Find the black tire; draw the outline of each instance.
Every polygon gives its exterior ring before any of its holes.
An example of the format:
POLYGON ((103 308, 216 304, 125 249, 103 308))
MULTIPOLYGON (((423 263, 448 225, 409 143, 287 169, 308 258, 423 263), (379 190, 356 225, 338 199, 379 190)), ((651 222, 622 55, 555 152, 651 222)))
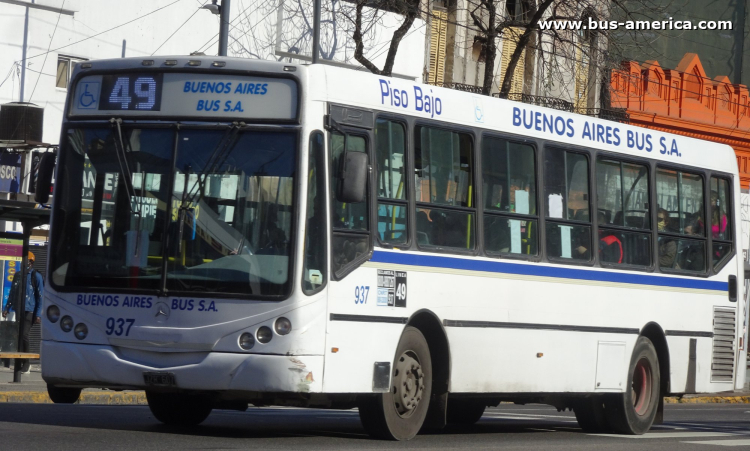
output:
POLYGON ((606 414, 608 422, 613 431, 623 434, 638 435, 644 434, 651 428, 657 412, 660 395, 660 372, 658 358, 655 349, 650 339, 640 336, 637 341, 631 359, 627 375, 627 390, 625 394, 608 395, 606 401, 606 414))
POLYGON ((72 404, 78 401, 82 390, 81 388, 59 387, 53 385, 47 384, 47 389, 49 397, 53 403, 58 404, 72 404))
POLYGON ((447 406, 447 414, 446 421, 448 424, 463 425, 472 425, 480 420, 485 410, 486 404, 483 400, 471 399, 455 399, 449 398, 447 406))
POLYGON ((404 330, 398 345, 391 373, 391 390, 386 393, 362 396, 359 402, 359 413, 362 424, 368 434, 374 438, 393 440, 409 440, 419 432, 424 422, 428 409, 432 386, 432 367, 428 344, 420 331, 408 325, 404 330), (406 404, 401 399, 407 399, 406 404))
POLYGON ((608 432, 610 429, 606 416, 605 409, 605 398, 601 395, 593 395, 593 396, 575 401, 573 409, 579 425, 584 432, 594 433, 599 432, 608 432))
POLYGON ((156 419, 167 425, 174 426, 194 426, 203 422, 210 414, 213 408, 213 404, 210 398, 200 395, 193 395, 181 393, 166 393, 146 391, 146 395, 149 408, 156 419))

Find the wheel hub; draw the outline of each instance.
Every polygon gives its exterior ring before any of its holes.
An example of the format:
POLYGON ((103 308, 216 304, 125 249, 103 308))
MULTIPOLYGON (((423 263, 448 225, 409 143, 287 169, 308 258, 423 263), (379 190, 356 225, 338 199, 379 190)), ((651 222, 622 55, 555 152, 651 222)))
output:
POLYGON ((635 412, 639 415, 643 415, 648 412, 651 404, 652 382, 651 367, 649 361, 645 359, 641 359, 637 364, 634 371, 631 389, 632 398, 635 412))
POLYGON ((394 405, 399 415, 403 417, 412 415, 422 398, 424 390, 424 375, 420 364, 416 356, 412 351, 406 351, 398 358, 394 367, 392 390, 394 405))

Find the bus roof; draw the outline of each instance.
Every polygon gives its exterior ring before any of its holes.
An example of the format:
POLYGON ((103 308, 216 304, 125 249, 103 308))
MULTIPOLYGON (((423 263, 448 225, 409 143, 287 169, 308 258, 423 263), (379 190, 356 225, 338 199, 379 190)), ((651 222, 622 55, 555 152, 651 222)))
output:
POLYGON ((735 152, 730 146, 712 142, 548 108, 373 74, 366 72, 320 64, 315 66, 260 60, 212 56, 160 56, 156 57, 137 57, 87 61, 76 66, 74 77, 83 71, 106 71, 162 67, 169 72, 192 70, 203 72, 239 71, 296 74, 306 86, 303 91, 311 101, 327 101, 370 110, 375 110, 473 127, 525 137, 542 139, 563 144, 590 147, 632 156, 652 158, 669 163, 700 167, 738 174, 735 152), (173 65, 166 65, 171 60, 173 65))
POLYGON ((528 104, 403 80, 329 66, 317 65, 303 68, 309 75, 308 95, 315 100, 322 100, 369 109, 474 127, 526 137, 535 138, 566 144, 596 148, 636 157, 646 157, 674 164, 681 164, 738 174, 735 152, 730 146, 646 128, 528 104))

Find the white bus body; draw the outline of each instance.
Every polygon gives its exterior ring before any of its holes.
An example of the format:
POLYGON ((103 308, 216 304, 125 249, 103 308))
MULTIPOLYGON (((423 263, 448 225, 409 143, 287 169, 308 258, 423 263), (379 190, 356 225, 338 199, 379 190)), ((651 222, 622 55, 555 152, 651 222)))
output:
MULTIPOLYGON (((214 409, 245 403, 314 406, 360 406, 367 431, 392 438, 410 438, 420 428, 410 424, 405 432, 395 423, 412 421, 398 406, 396 421, 369 403, 395 388, 398 346, 409 326, 419 330, 429 346, 432 380, 429 413, 420 411, 421 419, 441 426, 453 400, 480 400, 481 408, 503 400, 550 403, 561 408, 579 406, 582 400, 620 399, 632 390, 631 359, 640 337, 647 337, 659 356, 659 398, 668 394, 721 392, 743 387, 746 359, 742 338, 745 296, 730 293, 744 273, 740 246, 739 179, 734 152, 727 146, 536 106, 321 65, 309 66, 207 57, 105 60, 77 66, 69 91, 54 202, 42 342, 43 376, 58 399, 83 387, 147 390, 156 405, 160 394, 209 401, 214 409), (651 225, 640 234, 650 237, 651 261, 641 268, 602 265, 596 251, 582 265, 548 257, 540 232, 533 232, 537 250, 522 257, 487 255, 476 225, 483 219, 479 197, 488 188, 471 181, 467 202, 469 250, 430 247, 414 232, 416 183, 408 176, 419 126, 446 129, 470 138, 472 180, 480 180, 481 147, 487 136, 525 143, 534 150, 535 174, 531 195, 539 210, 531 220, 539 231, 556 216, 544 213, 556 200, 545 194, 544 157, 549 148, 563 148, 588 158, 586 207, 595 210, 596 157, 626 161, 648 169, 646 209, 651 225), (149 173, 154 205, 166 216, 165 227, 136 225, 150 218, 136 208, 104 218, 97 238, 91 217, 75 221, 74 175, 64 179, 81 151, 105 172, 139 173, 132 163, 153 164, 136 154, 163 139, 163 150, 154 151, 154 167, 187 154, 189 140, 199 141, 205 128, 224 129, 233 122, 243 122, 236 133, 288 133, 295 147, 290 181, 270 181, 275 159, 257 171, 253 183, 239 184, 245 203, 227 207, 230 196, 204 186, 200 202, 187 198, 175 181, 168 202, 161 193, 171 173, 188 187, 184 174, 197 168, 175 165, 156 175, 149 173), (320 161, 316 172, 325 182, 325 268, 305 268, 305 222, 311 218, 308 201, 316 191, 311 185, 310 146, 316 130, 323 134, 329 159, 332 133, 346 134, 349 143, 364 142, 370 159, 367 217, 370 238, 343 270, 331 267, 338 258, 331 215, 335 198, 331 160, 320 161), (717 239, 704 232, 704 270, 695 272, 660 270, 657 260, 656 168, 702 177, 702 210, 711 195, 710 183, 728 181, 728 251, 719 265, 712 264, 717 239), (407 244, 382 246, 378 237, 374 122, 383 117, 403 124, 407 162, 402 169, 407 244), (227 223, 237 208, 245 208, 249 218, 285 217, 286 257, 250 248, 250 241, 262 238, 267 223, 248 219, 246 233, 227 223), (124 91, 104 93, 107 74, 140 77, 130 92, 148 111, 132 109, 124 91), (247 292, 214 295, 208 287, 224 290, 218 273, 245 266, 247 292), (195 263, 212 285, 190 274, 190 253, 198 244, 219 256, 195 263), (189 92, 192 75, 200 81, 234 82, 225 92, 189 92), (253 84, 271 81, 265 98, 235 91, 245 76, 253 84), (147 88, 159 91, 161 112, 153 109, 147 88), (123 105, 120 112, 100 107, 106 96, 123 105), (83 239, 65 241, 63 233, 81 226, 83 239), (290 320, 291 333, 279 335, 277 318, 290 320), (86 335, 60 328, 65 325, 86 324, 86 335), (267 344, 257 338, 262 325, 273 331, 267 344), (115 269, 109 254, 131 254, 115 269), (254 337, 250 350, 239 346, 244 332, 254 337), (118 215, 130 217, 131 225, 117 230, 118 215), (273 213, 256 213, 274 198, 273 213), (119 278, 97 282, 111 268, 119 278), (88 111, 93 91, 100 109, 88 111), (111 150, 108 158, 97 154, 96 146, 111 150), (385 415, 385 429, 371 426, 385 415), (73 145, 79 133, 88 145, 73 145), (127 132, 146 124, 149 131, 127 132), (305 280, 314 288, 304 294, 305 280)), ((162 411, 156 417, 167 422, 196 422, 162 411)), ((143 178, 118 190, 146 190, 143 178)), ((110 200, 126 195, 104 190, 93 194, 110 200)), ((593 237, 598 222, 590 218, 587 227, 593 237)), ((687 215, 677 205, 669 214, 687 215)))

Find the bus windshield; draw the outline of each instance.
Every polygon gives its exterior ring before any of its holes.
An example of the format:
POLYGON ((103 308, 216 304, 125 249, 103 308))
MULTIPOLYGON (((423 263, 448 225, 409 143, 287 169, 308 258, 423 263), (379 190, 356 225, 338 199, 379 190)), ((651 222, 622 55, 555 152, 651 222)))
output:
POLYGON ((223 130, 147 128, 90 127, 69 129, 59 165, 61 169, 56 189, 54 250, 51 265, 51 280, 54 285, 70 290, 132 289, 170 293, 211 293, 271 296, 288 295, 292 226, 296 133, 241 130, 233 128, 223 130))

